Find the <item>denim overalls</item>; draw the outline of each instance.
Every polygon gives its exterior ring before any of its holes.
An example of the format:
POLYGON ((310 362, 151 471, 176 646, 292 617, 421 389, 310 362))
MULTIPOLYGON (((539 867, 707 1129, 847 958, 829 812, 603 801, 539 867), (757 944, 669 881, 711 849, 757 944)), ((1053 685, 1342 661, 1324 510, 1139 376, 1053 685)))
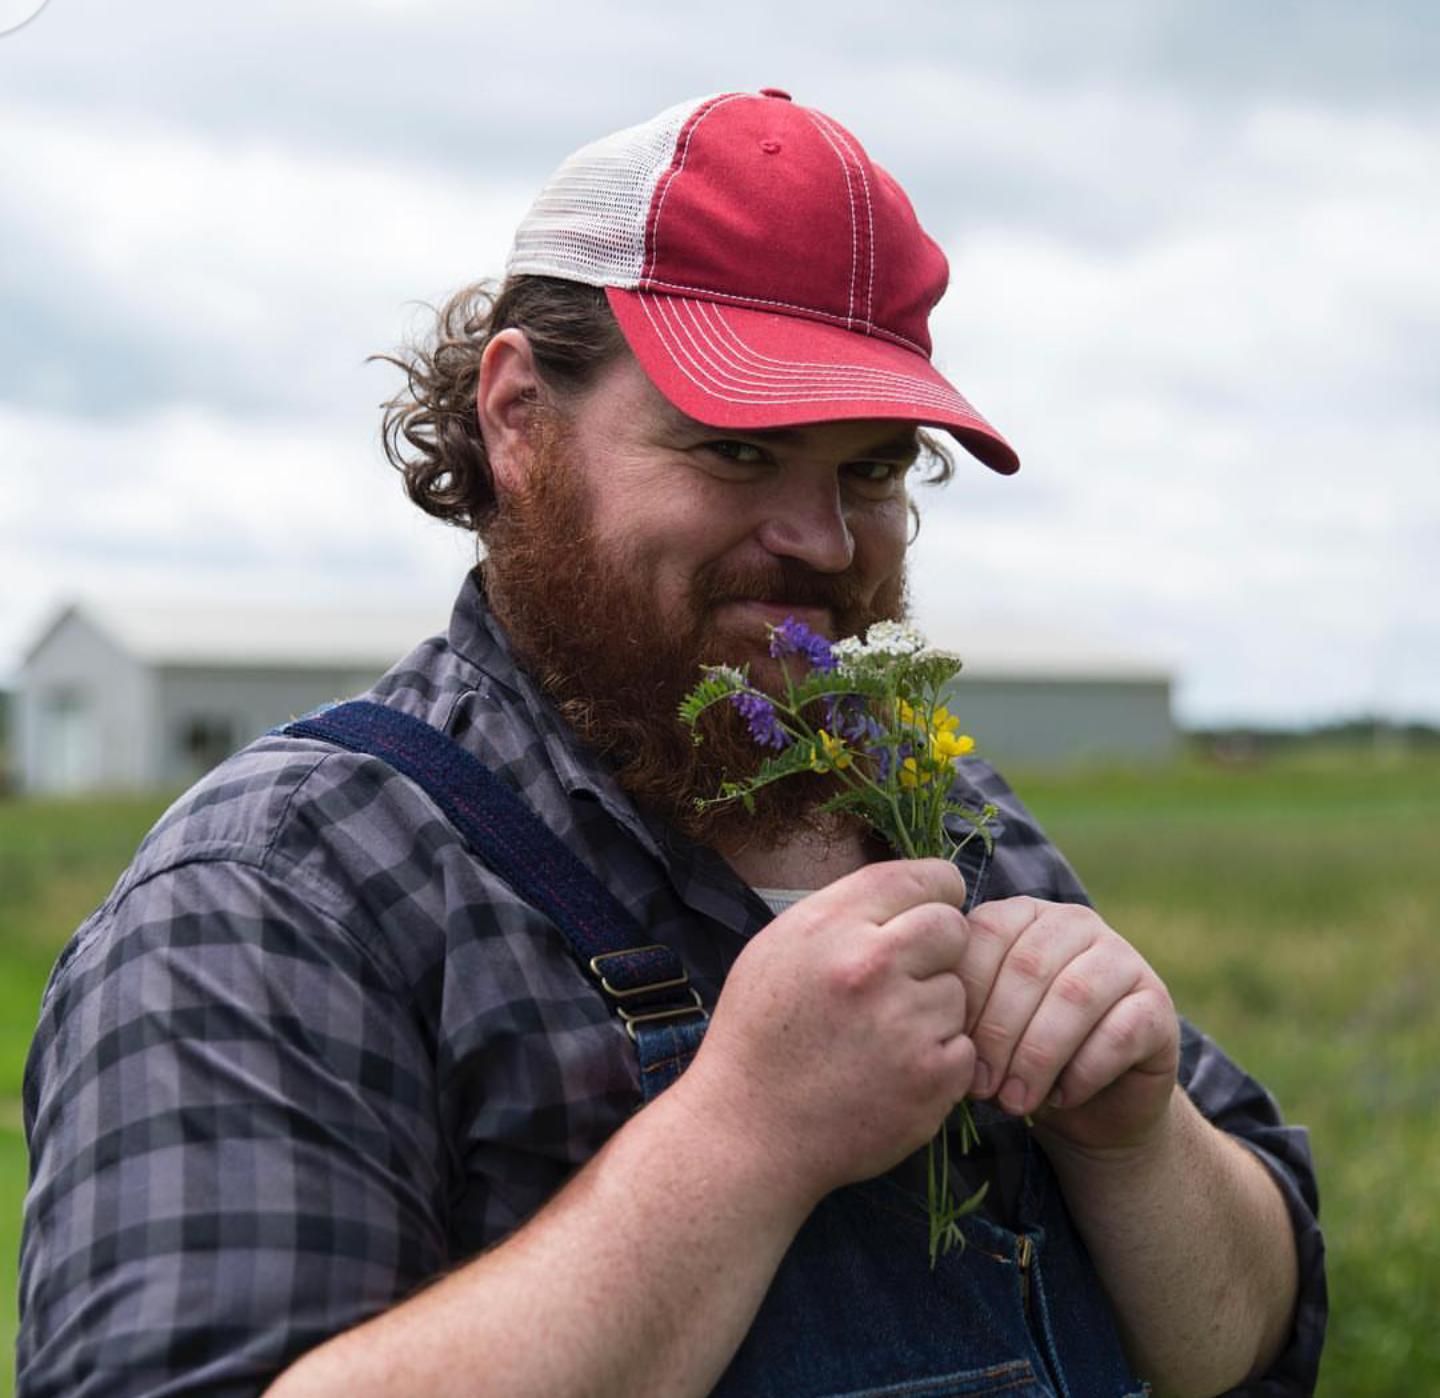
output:
MULTIPOLYGON (((962 1221, 966 1244, 929 1265, 925 1198, 906 1184, 904 1170, 840 1189, 818 1204, 782 1261, 751 1329, 713 1391, 720 1398, 954 1398, 993 1394, 1024 1398, 1140 1398, 1149 1388, 1130 1375, 1107 1299, 1068 1215, 1045 1157, 1027 1138, 1011 1230, 975 1214, 962 1221)), ((423 722, 383 706, 357 701, 319 712, 282 730, 379 757, 424 788, 480 858, 561 929, 579 961, 625 1023, 639 1056, 643 1098, 650 1102, 682 1073, 703 1040, 707 1016, 672 950, 648 943, 644 931, 585 867, 483 763, 423 722)))

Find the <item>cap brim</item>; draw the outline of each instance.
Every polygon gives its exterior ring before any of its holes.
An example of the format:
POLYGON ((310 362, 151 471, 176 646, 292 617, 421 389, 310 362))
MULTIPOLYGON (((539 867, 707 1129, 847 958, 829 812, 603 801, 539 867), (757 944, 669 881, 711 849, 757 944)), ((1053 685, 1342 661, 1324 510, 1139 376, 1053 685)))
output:
POLYGON ((933 367, 924 355, 886 340, 808 318, 653 292, 607 288, 607 298, 630 348, 657 389, 679 410, 700 422, 717 427, 763 429, 851 419, 894 419, 947 429, 966 450, 995 471, 1009 475, 1019 468, 1018 456, 1001 435, 933 367))

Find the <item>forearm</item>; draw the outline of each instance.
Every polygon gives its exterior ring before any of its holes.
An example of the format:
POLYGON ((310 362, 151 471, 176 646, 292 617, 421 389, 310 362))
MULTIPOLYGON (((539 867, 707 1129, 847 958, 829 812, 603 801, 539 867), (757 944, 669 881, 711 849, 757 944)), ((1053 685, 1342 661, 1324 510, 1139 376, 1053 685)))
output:
POLYGON ((556 1198, 512 1238, 401 1305, 312 1351, 275 1382, 268 1398, 375 1398, 422 1393, 437 1398, 635 1394, 680 1398, 708 1393, 746 1333, 776 1268, 811 1204, 782 1187, 754 1152, 712 1130, 677 1086, 636 1116, 556 1198))
POLYGON ((1298 1284, 1293 1233, 1280 1191, 1263 1166, 1248 1150, 1206 1122, 1178 1086, 1161 1130, 1143 1155, 1110 1156, 1069 1146, 1037 1125, 1037 1135, 1055 1170, 1070 1209, 1114 1305, 1133 1363, 1160 1395, 1214 1395, 1265 1369, 1282 1347, 1289 1331, 1298 1284))

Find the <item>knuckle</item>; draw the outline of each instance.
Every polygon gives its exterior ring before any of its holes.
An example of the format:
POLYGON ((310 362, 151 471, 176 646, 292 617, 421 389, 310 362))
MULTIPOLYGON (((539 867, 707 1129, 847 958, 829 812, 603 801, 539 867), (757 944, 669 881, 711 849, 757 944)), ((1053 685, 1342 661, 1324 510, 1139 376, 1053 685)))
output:
POLYGON ((924 906, 922 925, 927 934, 951 936, 966 929, 966 918, 956 906, 946 903, 931 903, 924 906))
POLYGON ((1144 1008, 1131 1002, 1118 1007, 1106 1026, 1111 1043, 1126 1056, 1132 1055, 1151 1033, 1155 1023, 1155 1017, 1144 1008))
POLYGON ((1072 967, 1068 967, 1056 977, 1053 987, 1054 993, 1061 999, 1071 1005, 1083 1008, 1090 1005, 1096 997, 1095 985, 1088 975, 1081 971, 1072 967))
POLYGON ((1007 969, 1023 981, 1030 983, 1043 983, 1049 980, 1050 970, 1048 959, 1041 948, 1021 946, 1014 949, 1008 958, 1007 969))
POLYGON ((999 1053, 990 1051, 1008 1050, 1010 1039, 1009 1031, 1001 1024, 991 1021, 983 1021, 976 1025, 970 1036, 987 1060, 995 1061, 1000 1057, 999 1053))
POLYGON ((1047 1081, 1056 1068, 1058 1056, 1053 1045, 1026 1040, 1016 1048, 1013 1058, 1013 1065, 1024 1079, 1031 1082, 1047 1081))
POLYGON ((907 891, 918 901, 927 894, 931 884, 928 866, 929 861, 915 860, 898 860, 889 862, 888 867, 895 871, 894 876, 907 891))
POLYGON ((1033 923, 1038 920, 1044 905, 1030 895, 1019 895, 982 904, 971 911, 970 920, 996 941, 1007 945, 1015 940, 1033 923))
POLYGON ((1073 1062, 1065 1070, 1061 1083, 1066 1105, 1072 1107, 1082 1105, 1090 1100, 1106 1085, 1103 1079, 1089 1066, 1073 1062))
POLYGON ((969 916, 968 924, 972 938, 978 945, 986 946, 998 951, 1008 944, 1009 939, 1002 927, 998 925, 993 917, 986 915, 984 908, 973 911, 969 916))
POLYGON ((829 967, 826 974, 828 984, 845 998, 857 998, 865 995, 888 974, 890 958, 884 946, 874 946, 866 949, 856 949, 829 967))
POLYGON ((1127 1052, 1135 1047, 1139 1037, 1139 1026, 1131 1014, 1122 1013, 1113 1017, 1107 1028, 1107 1036, 1116 1048, 1127 1052))

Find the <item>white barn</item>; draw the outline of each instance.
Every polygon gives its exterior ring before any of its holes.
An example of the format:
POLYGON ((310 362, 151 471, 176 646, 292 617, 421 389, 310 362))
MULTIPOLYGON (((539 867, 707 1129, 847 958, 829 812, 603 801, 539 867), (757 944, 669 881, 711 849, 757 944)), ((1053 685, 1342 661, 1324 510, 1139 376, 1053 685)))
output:
POLYGON ((1172 710, 1173 676, 1169 667, 1154 658, 1071 633, 1049 632, 1029 624, 1004 631, 968 630, 954 636, 931 632, 932 642, 960 653, 965 664, 951 691, 952 710, 977 741, 977 753, 999 765, 1101 762, 1150 763, 1167 761, 1177 755, 1180 741, 1172 710))
POLYGON ((444 631, 447 611, 418 612, 140 605, 87 601, 66 606, 46 627, 23 660, 15 709, 15 756, 22 789, 34 793, 153 789, 184 786, 232 751, 269 729, 319 705, 363 690, 425 637, 444 631))
MULTIPOLYGON (((149 606, 89 601, 66 606, 35 641, 24 661, 16 703, 15 756, 22 788, 34 794, 183 787, 236 748, 267 730, 326 702, 361 691, 422 640, 445 630, 446 610, 395 612, 267 607, 149 606)), ((1084 760, 1158 761, 1174 755, 1178 739, 1171 713, 1171 676, 1163 666, 1078 642, 1073 637, 1028 633, 933 635, 932 640, 959 650, 966 662, 952 704, 983 756, 1003 765, 1084 760)))

